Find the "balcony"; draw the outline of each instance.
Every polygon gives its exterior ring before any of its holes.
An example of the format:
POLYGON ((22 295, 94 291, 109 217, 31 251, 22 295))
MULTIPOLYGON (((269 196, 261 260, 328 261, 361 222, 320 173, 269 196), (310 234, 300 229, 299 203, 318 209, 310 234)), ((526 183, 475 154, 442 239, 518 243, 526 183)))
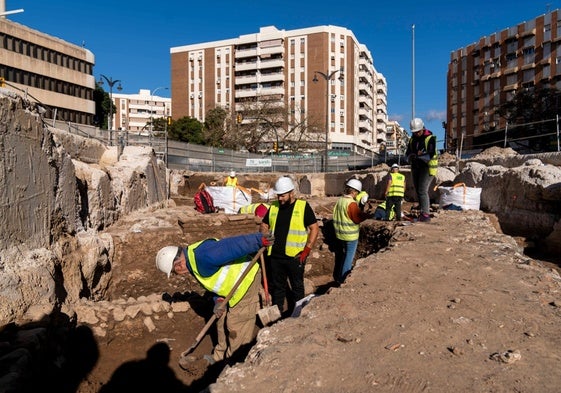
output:
POLYGON ((256 57, 258 53, 257 52, 257 48, 255 47, 256 48, 240 49, 236 49, 235 52, 235 59, 250 57, 256 57))
MULTIPOLYGON (((260 69, 271 68, 280 68, 284 67, 285 64, 283 59, 269 59, 265 60, 261 60, 258 64, 258 68, 260 69)), ((236 69, 240 69, 237 66, 236 64, 236 69)))
POLYGON ((284 83, 285 77, 283 72, 279 72, 277 73, 273 73, 261 74, 260 81, 263 82, 268 82, 283 81, 284 83))
POLYGON ((248 76, 239 76, 235 78, 235 83, 238 84, 246 84, 257 83, 257 76, 255 75, 250 75, 248 76))
POLYGON ((249 62, 245 62, 235 63, 235 69, 238 71, 254 70, 257 69, 257 61, 253 61, 249 62))

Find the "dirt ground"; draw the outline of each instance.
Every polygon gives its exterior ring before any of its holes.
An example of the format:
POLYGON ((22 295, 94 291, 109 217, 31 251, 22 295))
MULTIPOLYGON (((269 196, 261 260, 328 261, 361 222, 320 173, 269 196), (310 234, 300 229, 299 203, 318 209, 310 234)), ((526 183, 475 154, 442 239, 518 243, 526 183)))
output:
MULTIPOLYGON (((192 345, 211 313, 212 305, 194 279, 175 276, 168 280, 155 268, 154 259, 157 250, 166 245, 188 243, 208 237, 221 237, 257 231, 258 225, 250 218, 240 220, 220 214, 203 216, 193 211, 191 201, 177 201, 179 206, 155 211, 135 213, 108 230, 114 236, 117 255, 109 299, 145 296, 156 293, 176 302, 189 302, 189 311, 155 319, 155 330, 149 332, 140 317, 110 324, 105 337, 96 337, 99 355, 94 367, 76 389, 79 393, 129 391, 199 392, 215 381, 220 372, 227 368, 218 382, 210 387, 213 392, 239 391, 250 392, 286 392, 320 391, 325 392, 447 392, 452 390, 486 392, 557 392, 561 382, 561 299, 557 260, 545 265, 520 254, 514 240, 497 232, 498 225, 488 224, 493 219, 479 212, 437 212, 431 223, 415 223, 401 226, 369 220, 363 224, 356 268, 342 287, 332 287, 333 255, 329 248, 329 218, 336 198, 309 199, 321 222, 322 235, 306 266, 307 290, 317 293, 298 318, 288 318, 261 330, 258 343, 245 364, 209 366, 202 356, 211 353, 213 334, 206 335, 192 354, 198 358, 186 372, 177 363, 179 354, 192 345)), ((238 358, 245 359, 246 350, 238 358)))

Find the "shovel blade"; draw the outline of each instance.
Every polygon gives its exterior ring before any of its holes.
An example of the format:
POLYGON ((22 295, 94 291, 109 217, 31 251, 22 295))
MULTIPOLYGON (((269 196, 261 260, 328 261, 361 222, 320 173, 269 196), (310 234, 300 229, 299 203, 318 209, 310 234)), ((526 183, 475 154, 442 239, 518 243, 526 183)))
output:
POLYGON ((281 314, 279 309, 277 305, 267 307, 263 308, 258 311, 258 316, 261 322, 264 326, 266 326, 280 319, 281 318, 281 314))

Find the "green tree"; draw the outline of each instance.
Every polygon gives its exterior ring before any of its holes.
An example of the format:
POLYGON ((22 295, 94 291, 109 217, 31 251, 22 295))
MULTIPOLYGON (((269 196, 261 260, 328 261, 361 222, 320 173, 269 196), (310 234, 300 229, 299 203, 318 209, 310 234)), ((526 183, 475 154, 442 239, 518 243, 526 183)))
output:
POLYGON ((186 116, 172 122, 172 123, 169 127, 168 135, 169 139, 185 142, 196 144, 204 144, 203 125, 201 122, 194 118, 186 116))
POLYGON ((206 118, 204 125, 204 136, 206 145, 216 147, 225 147, 225 136, 227 131, 231 125, 227 120, 230 114, 224 109, 219 107, 207 111, 206 118))
POLYGON ((112 105, 112 113, 116 113, 116 107, 111 101, 111 99, 108 93, 104 91, 100 84, 96 83, 95 89, 93 93, 93 96, 95 104, 95 111, 94 124, 102 129, 108 129, 108 117, 110 110, 110 105, 112 105))

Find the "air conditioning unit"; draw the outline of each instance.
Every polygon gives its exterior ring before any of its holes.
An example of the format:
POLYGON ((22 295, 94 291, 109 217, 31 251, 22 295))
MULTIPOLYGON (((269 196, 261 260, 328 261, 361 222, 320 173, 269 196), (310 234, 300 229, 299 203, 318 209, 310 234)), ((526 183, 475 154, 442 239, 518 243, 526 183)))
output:
POLYGON ((194 97, 194 93, 191 93, 190 96, 191 99, 195 98, 194 97))
POLYGON ((202 98, 202 92, 199 92, 198 94, 198 98, 202 98))

